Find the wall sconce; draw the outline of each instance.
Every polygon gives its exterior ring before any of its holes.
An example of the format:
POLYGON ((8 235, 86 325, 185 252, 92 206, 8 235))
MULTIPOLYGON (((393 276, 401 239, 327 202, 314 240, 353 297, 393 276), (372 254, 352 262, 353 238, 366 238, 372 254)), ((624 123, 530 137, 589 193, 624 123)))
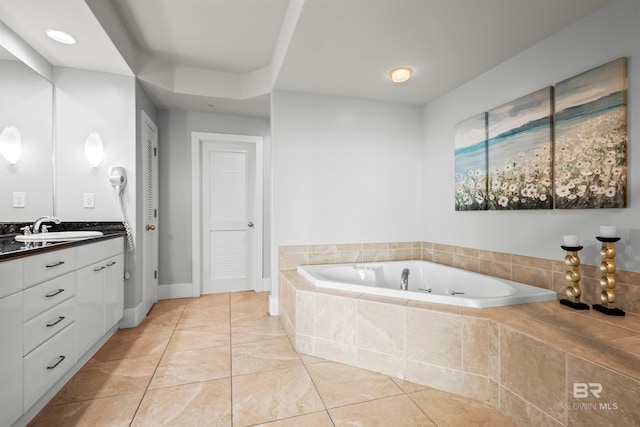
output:
POLYGON ((84 149, 85 155, 89 163, 92 167, 96 167, 100 164, 103 159, 103 143, 99 133, 95 132, 91 132, 88 136, 84 144, 84 149))
POLYGON ((0 152, 5 159, 10 164, 15 164, 20 158, 22 149, 21 144, 21 137, 17 128, 13 126, 7 126, 0 134, 0 152))

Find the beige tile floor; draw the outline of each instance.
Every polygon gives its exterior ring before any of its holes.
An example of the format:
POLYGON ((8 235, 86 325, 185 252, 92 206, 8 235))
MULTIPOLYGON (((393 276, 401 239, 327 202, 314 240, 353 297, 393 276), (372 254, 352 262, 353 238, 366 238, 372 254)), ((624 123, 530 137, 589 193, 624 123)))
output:
POLYGON ((277 317, 270 317, 267 312, 267 294, 250 292, 208 295, 195 299, 164 300, 157 303, 138 328, 119 330, 49 403, 32 422, 31 426, 262 426, 504 426, 515 425, 497 410, 483 403, 361 369, 299 354, 294 350, 277 317))

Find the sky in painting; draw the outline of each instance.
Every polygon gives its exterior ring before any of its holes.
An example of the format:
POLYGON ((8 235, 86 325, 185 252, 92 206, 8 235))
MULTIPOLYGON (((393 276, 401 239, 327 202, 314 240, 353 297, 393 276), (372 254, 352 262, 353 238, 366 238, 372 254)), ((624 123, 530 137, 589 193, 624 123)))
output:
POLYGON ((490 139, 495 137, 505 132, 519 127, 531 121, 550 116, 551 112, 551 94, 550 87, 548 87, 522 97, 508 103, 504 104, 489 111, 488 131, 488 135, 490 139))
POLYGON ((625 62, 625 58, 621 58, 561 82, 556 85, 555 93, 556 111, 559 112, 571 106, 581 105, 608 95, 615 92, 622 90, 626 87, 625 62))
POLYGON ((454 139, 455 149, 458 149, 475 145, 480 142, 486 141, 486 113, 482 113, 465 120, 455 125, 454 134, 454 139))

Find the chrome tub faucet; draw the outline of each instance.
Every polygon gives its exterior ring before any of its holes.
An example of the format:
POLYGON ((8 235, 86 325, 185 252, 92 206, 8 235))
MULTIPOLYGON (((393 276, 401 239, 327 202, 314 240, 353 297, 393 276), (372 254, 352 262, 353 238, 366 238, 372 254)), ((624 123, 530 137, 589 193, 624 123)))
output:
POLYGON ((407 290, 408 288, 409 276, 410 272, 409 268, 404 268, 401 274, 401 278, 400 289, 403 290, 407 290))

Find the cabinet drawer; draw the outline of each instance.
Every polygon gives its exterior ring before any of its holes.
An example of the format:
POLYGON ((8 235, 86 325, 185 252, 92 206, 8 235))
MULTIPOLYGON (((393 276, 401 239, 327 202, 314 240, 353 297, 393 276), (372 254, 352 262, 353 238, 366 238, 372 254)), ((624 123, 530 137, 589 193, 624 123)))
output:
POLYGON ((24 358, 24 409, 27 410, 39 400, 42 395, 60 379, 76 362, 76 358, 75 323, 72 323, 54 337, 37 348, 24 358))
POLYGON ((106 241, 101 241, 95 243, 82 245, 75 248, 76 266, 79 269, 89 265, 93 264, 102 260, 106 258, 106 241))
POLYGON ((65 328, 75 320, 75 299, 71 298, 66 301, 56 306, 25 323, 23 328, 24 334, 24 350, 23 355, 27 354, 65 328))
POLYGON ((124 253, 124 238, 113 238, 105 241, 105 254, 107 258, 108 258, 124 253))
POLYGON ((15 260, 0 262, 0 277, 2 278, 2 282, 0 285, 0 298, 13 294, 23 289, 23 258, 15 260))
POLYGON ((34 285, 75 270, 75 255, 74 248, 67 249, 59 250, 31 256, 24 258, 24 287, 25 289, 34 285))
POLYGON ((24 322, 44 312, 52 307, 69 298, 75 294, 75 277, 74 273, 70 273, 30 288, 24 291, 24 322))

